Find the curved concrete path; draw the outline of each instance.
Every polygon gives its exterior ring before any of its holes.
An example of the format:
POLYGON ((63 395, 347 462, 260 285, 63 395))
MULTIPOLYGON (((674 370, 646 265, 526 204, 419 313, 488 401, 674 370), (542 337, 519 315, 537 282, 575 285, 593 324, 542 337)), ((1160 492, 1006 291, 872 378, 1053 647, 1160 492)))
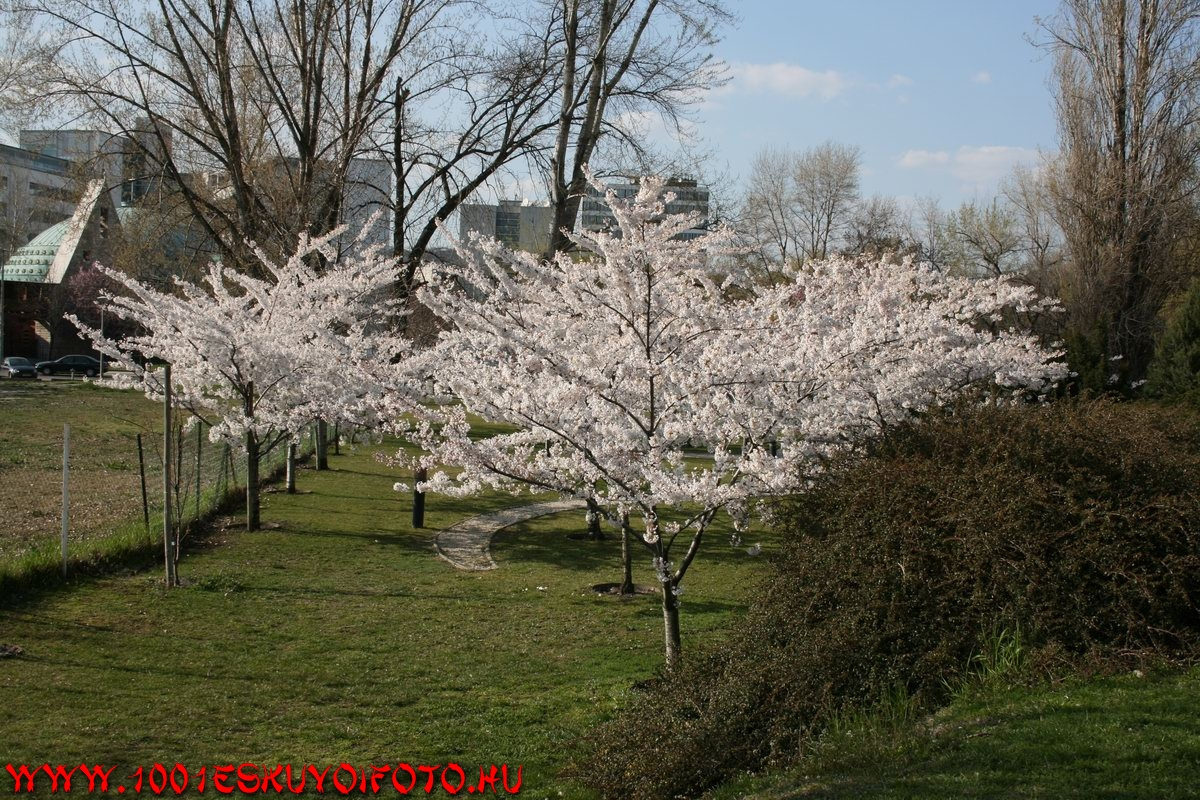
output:
POLYGON ((488 570, 498 568, 490 554, 490 541, 494 533, 506 527, 535 518, 565 511, 587 508, 585 501, 574 499, 565 499, 538 503, 475 516, 454 525, 440 532, 435 540, 435 547, 438 554, 459 569, 473 571, 488 570))

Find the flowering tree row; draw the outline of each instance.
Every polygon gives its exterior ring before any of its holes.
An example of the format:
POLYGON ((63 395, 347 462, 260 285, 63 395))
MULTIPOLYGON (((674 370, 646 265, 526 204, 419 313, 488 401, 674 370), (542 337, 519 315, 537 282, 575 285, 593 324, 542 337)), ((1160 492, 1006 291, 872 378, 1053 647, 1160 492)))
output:
POLYGON ((114 270, 100 268, 124 290, 104 297, 110 313, 136 324, 137 332, 114 341, 75 319, 99 351, 131 368, 131 380, 156 399, 164 395, 163 371, 148 365, 161 361, 171 365, 174 402, 212 425, 209 437, 241 445, 247 456, 247 528, 259 528, 259 460, 278 444, 296 438, 314 420, 361 422, 382 405, 385 387, 392 398, 407 385, 396 362, 403 360, 404 341, 370 320, 385 317, 398 268, 395 260, 356 241, 350 255, 339 257, 336 244, 342 229, 319 238, 301 237, 295 252, 282 264, 275 263, 260 250, 254 250, 267 279, 259 279, 214 263, 200 286, 177 280, 173 292, 161 291, 114 270))
POLYGON ((181 282, 168 294, 110 271, 126 292, 107 298, 114 313, 139 325, 140 332, 115 343, 88 329, 99 350, 134 367, 134 377, 152 397, 162 393, 159 370, 139 368, 133 356, 172 363, 179 403, 215 423, 210 436, 242 444, 249 466, 248 527, 258 527, 257 464, 262 454, 316 419, 361 421, 387 418, 426 451, 418 464, 432 475, 418 488, 465 496, 488 488, 548 490, 584 499, 621 525, 636 519, 660 582, 667 665, 674 666, 680 653, 679 594, 713 519, 724 510, 742 530, 758 501, 801 490, 827 456, 915 413, 983 384, 1005 393, 1041 392, 1064 374, 1056 354, 1011 324, 1022 313, 1048 309, 1030 290, 1004 281, 955 279, 913 261, 831 259, 806 266, 769 286, 756 285, 734 267, 732 232, 722 229, 691 239, 695 216, 666 214, 661 181, 649 178, 630 202, 607 195, 618 229, 570 234, 576 251, 545 260, 478 240, 458 247, 464 265, 441 265, 418 297, 447 324, 434 347, 418 355, 376 319, 388 311, 387 290, 398 274, 394 260, 358 247, 340 258, 331 236, 301 240, 292 258, 279 266, 259 252, 266 280, 214 266, 201 286, 181 282), (412 389, 430 377, 456 401, 429 410, 411 402, 412 389), (468 413, 516 426, 516 432, 475 441, 469 434, 468 413))

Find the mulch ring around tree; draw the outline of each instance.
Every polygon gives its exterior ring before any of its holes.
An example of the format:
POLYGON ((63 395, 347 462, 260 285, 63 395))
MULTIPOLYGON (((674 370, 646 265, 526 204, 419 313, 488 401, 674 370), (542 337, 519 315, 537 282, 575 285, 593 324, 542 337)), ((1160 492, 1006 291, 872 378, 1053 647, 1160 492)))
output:
POLYGON ((595 584, 591 588, 592 592, 598 595, 618 598, 648 595, 653 595, 658 593, 657 587, 634 584, 633 593, 621 595, 620 590, 621 584, 617 582, 595 584))

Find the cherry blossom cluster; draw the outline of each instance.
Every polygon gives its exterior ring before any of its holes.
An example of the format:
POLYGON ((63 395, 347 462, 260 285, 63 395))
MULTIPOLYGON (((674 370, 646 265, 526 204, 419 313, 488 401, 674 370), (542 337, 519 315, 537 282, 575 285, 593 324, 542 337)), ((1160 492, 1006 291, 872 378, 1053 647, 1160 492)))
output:
POLYGON ((796 490, 824 455, 982 383, 1006 393, 1040 393, 1064 375, 1064 366, 1033 336, 1013 329, 1013 316, 1047 309, 1030 289, 1006 281, 954 278, 912 261, 831 259, 798 270, 773 286, 753 286, 721 257, 732 252, 732 236, 723 228, 695 240, 680 236, 695 224, 693 216, 665 214, 661 180, 646 180, 631 203, 607 197, 620 230, 571 234, 577 250, 546 261, 478 239, 459 247, 465 266, 444 266, 418 297, 452 325, 428 362, 439 383, 461 404, 439 410, 419 441, 431 451, 425 466, 455 465, 462 471, 434 473, 427 488, 466 495, 487 487, 549 489, 596 500, 615 516, 633 511, 651 523, 658 507, 717 508, 796 490), (514 433, 478 440, 470 437, 467 412, 518 427, 514 433))
POLYGON ((995 397, 1042 393, 1066 374, 1058 354, 1015 325, 1015 320, 1051 309, 1029 289, 1004 281, 950 277, 911 260, 834 258, 805 266, 769 286, 754 285, 734 265, 732 233, 721 227, 697 239, 683 235, 696 225, 695 216, 666 214, 661 180, 649 179, 629 203, 607 193, 618 230, 569 234, 576 248, 546 261, 478 238, 458 247, 463 266, 443 265, 418 297, 449 324, 425 364, 436 380, 457 402, 426 413, 412 438, 427 452, 421 463, 431 474, 422 489, 464 496, 489 488, 547 490, 591 500, 615 520, 638 516, 662 586, 669 666, 678 655, 676 595, 708 525, 720 509, 728 510, 740 534, 757 500, 801 490, 827 456, 921 411, 983 386, 995 397), (484 438, 472 437, 469 414, 514 426, 514 432, 484 438), (677 538, 687 551, 671 555, 677 538))
POLYGON ((100 351, 131 369, 125 380, 136 382, 152 397, 163 396, 163 370, 142 365, 161 361, 172 365, 172 390, 177 403, 212 421, 211 438, 239 444, 249 432, 262 442, 297 434, 315 419, 360 421, 378 407, 386 386, 392 395, 407 384, 393 365, 404 349, 403 341, 372 321, 390 314, 390 291, 398 274, 396 260, 362 244, 362 235, 341 258, 336 244, 344 231, 339 229, 320 237, 301 237, 295 252, 280 265, 256 249, 263 275, 260 279, 213 262, 200 286, 176 279, 172 291, 162 291, 114 270, 100 268, 124 288, 124 292, 103 297, 109 312, 136 323, 140 332, 115 341, 74 320, 100 351))

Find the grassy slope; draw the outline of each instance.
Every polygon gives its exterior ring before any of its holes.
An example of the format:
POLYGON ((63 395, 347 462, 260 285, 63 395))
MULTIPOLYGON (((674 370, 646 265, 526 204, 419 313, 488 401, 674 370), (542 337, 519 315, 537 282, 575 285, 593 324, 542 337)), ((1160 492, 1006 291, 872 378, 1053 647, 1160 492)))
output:
POLYGON ((1195 712, 1200 696, 1200 668, 1189 672, 1143 677, 1132 675, 1084 681, 1076 679, 1054 687, 1005 689, 970 693, 922 724, 881 735, 867 724, 842 732, 806 765, 792 772, 736 782, 710 794, 710 800, 808 798, 858 798, 951 800, 957 798, 1108 798, 1130 800, 1197 797, 1200 785, 1200 719, 1195 712))
MULTIPOLYGON (((581 796, 558 775, 572 741, 620 702, 630 684, 653 673, 661 662, 661 620, 655 596, 623 601, 597 598, 587 588, 619 577, 618 542, 569 541, 564 534, 583 529, 581 513, 541 519, 503 533, 492 550, 502 569, 484 573, 458 573, 431 552, 433 531, 474 512, 522 501, 506 495, 461 502, 432 495, 425 530, 410 529, 408 499, 390 490, 398 476, 364 450, 332 458, 333 472, 302 472, 299 495, 266 494, 263 517, 281 528, 250 534, 227 528, 180 565, 186 587, 168 592, 158 587, 158 571, 77 582, 23 606, 0 612, 0 642, 22 646, 26 656, 0 662, 0 750, 6 762, 146 765, 162 760, 193 765, 236 762, 409 763, 522 764, 524 797, 581 796)), ((759 563, 714 536, 689 577, 683 620, 686 648, 728 623, 759 563)), ((649 584, 653 577, 642 556, 636 580, 649 584)))
POLYGON ((80 551, 90 548, 120 523, 141 518, 141 498, 135 435, 142 431, 151 488, 159 481, 157 439, 161 433, 161 409, 138 392, 103 389, 81 382, 0 380, 0 508, 5 509, 0 529, 0 563, 13 563, 31 551, 43 549, 58 551, 61 518, 62 444, 64 423, 71 424, 71 538, 80 551))

